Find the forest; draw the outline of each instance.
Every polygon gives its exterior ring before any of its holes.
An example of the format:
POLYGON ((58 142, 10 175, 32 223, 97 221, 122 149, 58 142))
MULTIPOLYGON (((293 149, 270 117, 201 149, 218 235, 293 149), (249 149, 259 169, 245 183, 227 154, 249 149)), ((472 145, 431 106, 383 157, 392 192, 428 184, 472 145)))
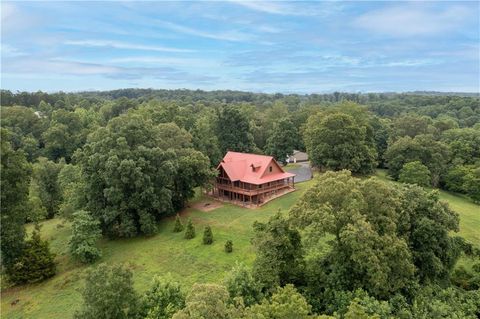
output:
MULTIPOLYGON (((71 280, 80 282, 70 311, 74 318, 478 318, 480 314, 480 223, 473 225, 473 236, 462 236, 462 216, 443 199, 442 194, 454 194, 473 207, 476 222, 480 217, 480 100, 479 95, 439 94, 428 92, 396 93, 267 94, 231 91, 126 89, 110 91, 63 93, 1 91, 1 237, 2 297, 15 289, 39 288, 67 270, 82 273, 71 280), (182 214, 212 182, 218 164, 227 150, 270 155, 283 164, 294 150, 306 151, 316 176, 288 198, 266 208, 272 212, 269 216, 254 215, 240 227, 247 229, 241 239, 221 235, 213 216, 198 235, 199 220, 182 214), (182 280, 172 271, 161 271, 139 287, 134 280, 143 270, 110 260, 110 245, 128 245, 134 241, 162 237, 167 233, 186 243, 202 236, 200 247, 187 246, 193 250, 219 243, 222 255, 229 255, 227 271, 214 275, 215 280, 182 280), (44 232, 52 220, 68 230, 68 238, 62 243, 66 252, 58 256, 44 232), (379 178, 379 172, 386 172, 387 178, 379 178)), ((246 214, 241 208, 225 207, 228 223, 234 223, 234 216, 246 214)), ((189 273, 206 272, 189 265, 187 258, 183 266, 189 273)), ((204 257, 215 262, 216 254, 206 252, 204 257)), ((23 317, 12 310, 7 317, 23 317)))

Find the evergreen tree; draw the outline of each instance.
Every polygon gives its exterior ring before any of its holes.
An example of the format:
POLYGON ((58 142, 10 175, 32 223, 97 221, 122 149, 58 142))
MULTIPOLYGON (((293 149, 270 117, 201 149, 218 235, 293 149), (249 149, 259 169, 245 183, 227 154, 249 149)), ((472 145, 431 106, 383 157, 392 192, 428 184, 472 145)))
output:
POLYGON ((22 254, 15 262, 12 267, 7 268, 7 274, 10 280, 17 284, 40 282, 55 275, 56 271, 56 265, 54 260, 55 256, 54 254, 50 252, 48 241, 41 240, 39 232, 40 232, 38 224, 33 232, 30 240, 26 241, 22 254))
POLYGON ((207 225, 204 230, 203 239, 203 244, 205 245, 209 245, 213 243, 213 234, 210 226, 207 225))
POLYGON ((177 214, 175 220, 175 226, 174 224, 173 232, 182 232, 184 228, 184 226, 181 221, 179 214, 177 214))
POLYGON ((225 252, 230 253, 233 251, 233 244, 232 240, 227 240, 225 244, 225 252))
POLYGON ((184 237, 186 238, 184 239, 191 239, 195 237, 195 229, 191 220, 190 218, 187 223, 186 229, 184 237))

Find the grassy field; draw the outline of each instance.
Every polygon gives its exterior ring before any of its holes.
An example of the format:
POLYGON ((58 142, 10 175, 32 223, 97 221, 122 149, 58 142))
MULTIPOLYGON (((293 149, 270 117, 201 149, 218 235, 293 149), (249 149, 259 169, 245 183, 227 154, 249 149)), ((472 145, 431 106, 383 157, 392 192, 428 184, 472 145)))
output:
MULTIPOLYGON (((265 221, 280 209, 285 213, 314 182, 310 181, 296 184, 298 190, 273 201, 260 208, 252 210, 227 204, 210 212, 204 212, 191 208, 186 209, 182 214, 183 219, 192 218, 196 227, 197 237, 190 241, 183 239, 183 233, 172 233, 173 219, 162 221, 158 234, 152 237, 100 242, 104 258, 99 262, 116 263, 125 263, 134 270, 135 287, 141 292, 149 286, 153 275, 169 272, 187 287, 196 282, 221 282, 225 273, 239 260, 249 265, 254 261, 254 254, 250 241, 252 234, 252 225, 254 221, 265 221), (203 227, 208 224, 212 227, 215 241, 210 247, 201 244, 203 227), (231 254, 226 254, 223 250, 226 239, 233 240, 235 251, 231 254)), ((52 249, 57 254, 58 272, 55 277, 41 284, 11 288, 2 292, 1 311, 1 318, 70 318, 81 302, 80 291, 87 266, 83 266, 70 259, 67 249, 67 243, 71 228, 56 218, 43 223, 42 236, 50 240, 52 249), (18 303, 12 307, 11 302, 19 299, 18 303)), ((461 216, 460 235, 480 247, 480 207, 463 197, 441 191, 440 196, 450 204, 461 216)), ((379 178, 387 180, 385 172, 380 170, 376 173, 379 178)), ((460 262, 468 267, 473 261, 463 258, 460 262)), ((205 200, 200 195, 195 201, 205 200)))
MULTIPOLYGON (((254 221, 265 221, 279 210, 287 211, 314 181, 304 182, 296 185, 297 190, 275 200, 257 209, 247 209, 227 204, 222 207, 209 212, 204 212, 191 208, 186 209, 181 215, 184 220, 190 216, 195 224, 197 236, 191 240, 185 240, 182 233, 173 233, 173 219, 162 221, 158 234, 152 237, 110 241, 103 241, 101 245, 103 256, 100 262, 115 263, 125 263, 134 270, 135 287, 140 291, 149 287, 153 275, 169 272, 187 287, 196 282, 221 282, 225 274, 238 260, 250 265, 254 259, 254 252, 250 243, 252 235, 252 225, 254 221), (203 229, 206 224, 211 225, 215 241, 211 246, 201 245, 203 229), (234 250, 231 254, 224 253, 224 244, 227 239, 233 240, 234 250)), ((50 239, 52 250, 57 254, 58 272, 56 276, 40 284, 7 289, 2 292, 1 311, 1 318, 70 318, 81 301, 80 291, 87 267, 74 262, 68 255, 67 241, 70 234, 70 226, 57 219, 43 222, 42 237, 50 239), (12 306, 11 302, 19 299, 18 303, 12 306)), ((205 200, 200 196, 196 200, 205 200)))

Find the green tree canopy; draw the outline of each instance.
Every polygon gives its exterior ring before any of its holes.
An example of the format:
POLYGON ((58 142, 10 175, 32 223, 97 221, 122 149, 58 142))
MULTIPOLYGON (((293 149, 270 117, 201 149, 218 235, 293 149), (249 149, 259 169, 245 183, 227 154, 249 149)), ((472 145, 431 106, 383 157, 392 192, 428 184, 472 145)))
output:
POLYGON ((221 154, 224 154, 228 151, 251 152, 254 148, 253 138, 250 127, 249 121, 247 117, 238 107, 232 106, 225 106, 220 112, 217 121, 216 132, 219 142, 221 154))
POLYGON ((297 128, 294 125, 292 121, 287 118, 279 120, 275 125, 272 132, 270 136, 268 137, 267 142, 265 149, 266 153, 272 156, 278 161, 285 164, 288 156, 292 154, 295 147, 297 145, 300 138, 297 128))
POLYGON ((437 186, 441 177, 446 173, 449 156, 449 150, 446 144, 436 140, 432 135, 418 135, 413 138, 409 137, 402 137, 388 147, 385 156, 389 173, 395 180, 398 180, 401 169, 406 163, 411 162, 418 161, 427 166, 432 175, 432 185, 437 186))
POLYGON ((293 285, 289 284, 282 288, 278 288, 276 292, 272 295, 270 299, 265 299, 259 304, 253 306, 247 310, 247 317, 254 319, 298 319, 317 318, 311 314, 311 308, 304 296, 301 295, 293 285))
POLYGON ((83 211, 78 211, 73 214, 72 233, 68 243, 71 254, 82 262, 85 263, 91 263, 101 257, 101 251, 96 246, 97 240, 101 237, 100 222, 94 219, 89 212, 83 211))
POLYGON ((145 319, 169 319, 178 311, 185 307, 185 296, 178 282, 177 283, 169 273, 164 276, 154 276, 151 287, 147 291, 141 300, 142 310, 145 316, 145 319))
POLYGON ((307 276, 312 280, 309 289, 317 286, 330 287, 334 290, 354 290, 360 287, 376 297, 385 298, 416 285, 416 282, 444 282, 459 256, 459 243, 457 237, 450 237, 448 231, 458 231, 458 216, 444 203, 439 201, 438 195, 434 192, 430 193, 417 186, 397 186, 380 181, 374 178, 363 180, 351 177, 349 171, 336 172, 328 172, 322 175, 317 184, 307 191, 303 197, 290 212, 292 222, 305 230, 308 237, 307 242, 317 243, 319 238, 326 234, 334 238, 329 244, 330 252, 311 259, 308 268, 311 273, 307 276))
POLYGON ((109 266, 105 264, 101 264, 95 268, 89 270, 85 281, 85 286, 82 291, 83 305, 75 314, 75 319, 108 319, 112 318, 121 319, 132 319, 138 317, 139 309, 139 298, 133 287, 132 271, 121 265, 109 266))
POLYGON ((186 307, 175 314, 171 319, 198 319, 202 318, 217 319, 229 319, 240 318, 240 314, 241 310, 236 309, 235 306, 229 303, 229 294, 225 287, 214 284, 194 284, 191 290, 186 297, 186 307))
POLYGON ((58 176, 64 164, 51 161, 41 156, 33 166, 33 182, 38 186, 39 196, 43 206, 46 210, 47 214, 47 218, 53 218, 59 211, 60 204, 62 203, 63 192, 60 186, 58 176))
POLYGON ((403 165, 399 175, 399 181, 405 183, 411 184, 415 184, 426 187, 431 185, 431 176, 430 172, 427 167, 417 160, 413 162, 409 162, 403 165))
POLYGON ((337 111, 321 112, 311 116, 308 120, 304 133, 304 139, 308 154, 312 164, 321 168, 335 170, 348 169, 354 172, 363 173, 368 173, 372 172, 376 165, 376 159, 377 155, 373 133, 373 129, 366 119, 367 115, 363 114, 361 110, 353 109, 353 111, 345 110, 346 106, 337 111))
POLYGON ((241 297, 243 302, 246 306, 250 306, 257 303, 261 300, 262 294, 260 288, 261 288, 257 281, 253 277, 251 271, 242 263, 237 263, 226 275, 223 282, 229 293, 230 297, 232 301, 236 298, 241 297))
POLYGON ((32 234, 30 239, 26 241, 23 248, 20 256, 16 258, 13 265, 8 267, 6 272, 10 280, 16 284, 35 283, 45 280, 55 275, 56 271, 55 254, 51 253, 48 241, 40 239, 40 231, 39 227, 36 227, 32 234))
POLYGON ((15 259, 21 255, 24 243, 25 232, 24 225, 27 213, 28 194, 31 171, 31 167, 27 161, 23 152, 13 150, 9 141, 9 132, 2 128, 1 131, 1 211, 1 246, 2 264, 8 267, 13 263, 15 259))
POLYGON ((82 152, 78 152, 78 159, 85 182, 85 187, 88 210, 101 221, 103 231, 111 236, 130 237, 139 233, 152 234, 156 229, 156 222, 162 217, 170 215, 183 206, 188 198, 192 197, 194 187, 204 185, 213 175, 208 158, 199 152, 187 147, 192 142, 187 139, 191 136, 172 124, 164 124, 156 125, 135 112, 131 112, 112 119, 105 128, 100 128, 90 135, 89 139, 82 152))
POLYGON ((256 257, 253 267, 253 275, 256 281, 260 284, 262 289, 267 292, 279 285, 281 286, 288 283, 301 284, 303 281, 303 252, 301 240, 299 232, 291 227, 281 214, 278 213, 266 223, 255 222, 253 227, 255 233, 252 242, 256 251, 256 257))

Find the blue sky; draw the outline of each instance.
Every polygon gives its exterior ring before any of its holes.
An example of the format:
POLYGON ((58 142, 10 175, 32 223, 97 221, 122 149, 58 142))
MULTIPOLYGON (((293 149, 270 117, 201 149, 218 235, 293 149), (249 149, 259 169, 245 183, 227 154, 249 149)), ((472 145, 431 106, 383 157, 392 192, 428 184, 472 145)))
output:
POLYGON ((229 89, 262 92, 306 93, 339 91, 364 92, 425 90, 478 92, 480 72, 480 42, 479 2, 400 2, 394 1, 372 2, 298 2, 233 1, 215 2, 131 2, 127 1, 83 2, 1 2, 2 35, 1 45, 1 85, 4 89, 34 91, 38 90, 57 91, 101 90, 132 87, 150 88, 229 89))

